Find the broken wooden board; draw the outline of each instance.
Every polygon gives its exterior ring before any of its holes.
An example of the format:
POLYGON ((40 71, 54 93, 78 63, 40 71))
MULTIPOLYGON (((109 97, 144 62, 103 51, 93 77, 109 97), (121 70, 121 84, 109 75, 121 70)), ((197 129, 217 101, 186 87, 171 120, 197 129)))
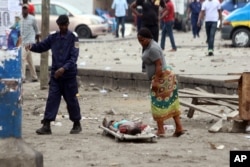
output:
POLYGON ((191 97, 189 98, 196 97, 200 97, 198 98, 203 97, 211 98, 224 99, 233 99, 238 100, 239 96, 237 95, 232 95, 216 94, 204 92, 194 90, 190 90, 180 89, 177 91, 179 92, 179 96, 186 97, 186 98, 191 97))
POLYGON ((221 114, 215 113, 203 107, 194 105, 182 100, 180 100, 180 104, 187 107, 192 108, 201 112, 207 113, 211 115, 215 116, 219 118, 222 118, 223 116, 221 114))
POLYGON ((179 97, 182 98, 205 98, 220 99, 225 99, 234 100, 238 100, 238 96, 232 95, 233 96, 225 95, 200 95, 190 94, 192 95, 188 94, 183 94, 179 93, 179 97))
POLYGON ((234 110, 236 111, 231 112, 228 114, 227 115, 227 120, 231 120, 235 118, 235 117, 239 115, 239 111, 238 110, 234 110))
POLYGON ((206 101, 210 103, 219 105, 228 107, 229 108, 234 110, 238 109, 238 106, 236 105, 231 104, 223 101, 211 99, 202 99, 200 100, 206 101))
POLYGON ((211 132, 215 133, 216 132, 217 132, 222 128, 223 124, 223 119, 219 119, 214 125, 212 125, 208 131, 211 132))

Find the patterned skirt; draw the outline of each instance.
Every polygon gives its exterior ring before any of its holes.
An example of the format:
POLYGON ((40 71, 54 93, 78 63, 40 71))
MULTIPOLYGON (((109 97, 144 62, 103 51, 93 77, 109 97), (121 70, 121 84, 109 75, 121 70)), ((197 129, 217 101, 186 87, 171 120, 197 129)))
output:
POLYGON ((178 95, 177 80, 175 74, 169 69, 165 69, 162 73, 161 77, 156 79, 154 75, 151 82, 151 107, 152 115, 155 121, 163 121, 169 118, 180 115, 180 109, 179 111, 180 105, 178 95))

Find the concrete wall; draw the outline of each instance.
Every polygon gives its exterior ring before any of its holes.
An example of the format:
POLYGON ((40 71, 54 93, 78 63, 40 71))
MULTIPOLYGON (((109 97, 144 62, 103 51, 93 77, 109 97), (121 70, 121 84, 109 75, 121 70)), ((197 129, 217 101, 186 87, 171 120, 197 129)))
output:
MULTIPOLYGON (((112 3, 112 0, 64 0, 65 3, 69 3, 70 4, 87 13, 91 13, 94 14, 95 12, 95 8, 100 8, 105 10, 109 10, 112 3)), ((54 0, 50 0, 52 1, 54 0)))

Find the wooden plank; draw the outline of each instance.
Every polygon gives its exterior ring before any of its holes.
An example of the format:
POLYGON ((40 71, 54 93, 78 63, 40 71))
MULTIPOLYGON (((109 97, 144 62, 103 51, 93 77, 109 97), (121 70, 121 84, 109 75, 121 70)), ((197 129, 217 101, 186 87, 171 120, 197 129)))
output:
POLYGON ((223 124, 223 119, 219 119, 213 126, 212 125, 208 131, 210 132, 214 132, 212 133, 217 132, 222 128, 223 124))
POLYGON ((242 75, 242 73, 227 73, 227 75, 242 75))
POLYGON ((192 94, 194 95, 183 94, 179 93, 179 97, 182 98, 205 98, 220 99, 227 99, 234 100, 238 100, 238 96, 232 95, 231 96, 227 95, 198 95, 192 94))
POLYGON ((202 97, 213 98, 215 97, 222 98, 235 99, 239 97, 235 95, 216 94, 203 92, 194 90, 190 90, 180 89, 178 91, 180 95, 185 96, 182 94, 189 94, 193 95, 190 97, 202 97), (197 96, 198 95, 200 96, 197 96))
POLYGON ((239 106, 239 101, 237 100, 238 101, 226 99, 221 99, 219 100, 224 101, 235 105, 239 106))
POLYGON ((229 79, 223 81, 226 83, 239 82, 239 79, 241 78, 236 78, 234 79, 229 79))
POLYGON ((238 106, 228 103, 223 101, 210 99, 202 99, 202 100, 215 104, 225 106, 230 108, 234 110, 239 108, 238 107, 238 106))
POLYGON ((209 93, 206 91, 206 90, 199 87, 195 87, 195 89, 201 92, 209 93))
POLYGON ((238 110, 234 110, 236 111, 231 112, 228 114, 227 115, 227 120, 231 120, 235 118, 235 117, 239 115, 239 111, 238 110))
POLYGON ((209 110, 200 106, 198 106, 194 105, 182 100, 180 100, 180 104, 187 107, 194 108, 194 109, 202 112, 207 113, 214 116, 219 117, 217 118, 222 118, 222 115, 221 115, 217 113, 212 112, 209 110))
MULTIPOLYGON (((188 118, 192 118, 195 110, 194 108, 189 108, 189 110, 187 116, 188 118)), ((192 102, 191 103, 195 105, 197 105, 198 101, 198 98, 192 98, 192 102)))
POLYGON ((181 93, 189 94, 198 95, 213 95, 215 94, 202 92, 195 90, 191 90, 183 89, 179 89, 178 92, 181 93))

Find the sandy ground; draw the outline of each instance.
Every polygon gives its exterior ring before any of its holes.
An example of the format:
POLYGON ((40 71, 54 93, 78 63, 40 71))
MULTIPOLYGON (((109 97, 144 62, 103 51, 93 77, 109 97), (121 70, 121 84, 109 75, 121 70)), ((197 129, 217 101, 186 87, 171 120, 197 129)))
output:
MULTIPOLYGON (((23 84, 23 116, 22 137, 31 147, 43 154, 44 158, 44 167, 86 167, 90 166, 105 167, 161 167, 165 166, 172 167, 213 167, 217 166, 224 167, 229 167, 229 160, 230 150, 250 150, 248 135, 240 133, 209 133, 208 129, 219 119, 215 117, 196 111, 194 117, 190 119, 186 116, 187 112, 186 108, 182 107, 182 123, 187 132, 179 138, 172 137, 173 130, 167 130, 166 138, 157 138, 153 143, 146 141, 128 141, 116 142, 113 137, 104 136, 101 129, 97 126, 101 125, 103 118, 114 119, 118 120, 124 118, 132 120, 139 119, 148 124, 154 129, 156 125, 151 116, 148 92, 136 92, 132 90, 123 89, 119 90, 112 90, 104 88, 107 92, 103 93, 102 88, 91 85, 86 85, 82 84, 80 88, 80 95, 79 99, 83 118, 82 123, 83 129, 82 133, 77 135, 70 135, 69 132, 72 126, 72 122, 67 119, 67 113, 64 101, 62 101, 57 120, 52 126, 52 135, 46 136, 40 136, 36 135, 35 130, 41 127, 40 121, 43 113, 47 96, 47 90, 40 90, 40 83, 28 83, 23 84), (218 150, 211 145, 218 146, 218 150)), ((179 47, 177 53, 169 53, 165 50, 167 61, 174 66, 176 73, 185 74, 193 74, 222 75, 228 72, 246 71, 248 69, 246 61, 248 57, 246 48, 237 49, 221 47, 224 43, 219 40, 216 41, 216 49, 214 58, 209 58, 205 56, 206 51, 205 38, 204 32, 199 39, 191 39, 191 34, 186 34, 182 37, 181 33, 176 35, 176 42, 179 47), (239 66, 234 66, 236 61, 239 66)), ((98 43, 83 43, 80 45, 81 53, 78 63, 81 68, 94 68, 106 70, 136 71, 137 72, 141 70, 140 49, 139 43, 135 39, 122 41, 98 43)), ((174 125, 173 120, 167 120, 164 124, 174 125)), ((219 106, 212 109, 219 112, 222 110, 219 106)), ((165 42, 169 49, 169 38, 165 42)))
MULTIPOLYGON (((186 117, 187 112, 186 108, 182 107, 182 121, 184 128, 188 131, 184 135, 178 138, 172 137, 173 130, 167 130, 166 138, 156 138, 153 143, 149 141, 124 141, 116 142, 114 138, 103 135, 103 131, 98 126, 102 124, 103 117, 119 120, 123 118, 131 120, 139 119, 148 124, 153 128, 157 126, 152 119, 150 112, 150 106, 147 92, 135 92, 127 90, 113 90, 105 89, 108 93, 102 93, 102 88, 98 88, 94 86, 84 85, 80 88, 80 95, 79 99, 83 118, 82 122, 83 130, 81 134, 74 135, 68 134, 72 126, 72 121, 67 119, 67 114, 64 101, 62 101, 57 120, 52 125, 52 135, 46 136, 40 136, 35 134, 35 130, 41 126, 40 122, 44 108, 47 95, 47 90, 40 90, 39 83, 25 83, 24 88, 23 123, 23 139, 33 148, 43 154, 44 158, 44 167, 52 167, 56 166, 65 167, 86 167, 90 166, 107 167, 160 167, 164 166, 175 167, 202 167, 200 166, 213 167, 217 166, 224 167, 229 167, 229 156, 230 150, 250 150, 248 135, 241 133, 209 133, 208 130, 218 119, 215 117, 196 111, 194 117, 190 119, 186 117), (211 144, 219 148, 214 149, 211 144), (125 92, 128 97, 124 96, 125 92)), ((174 125, 173 120, 166 120, 165 124, 170 125, 174 125)), ((221 108, 215 107, 214 110, 220 112, 221 108)))

